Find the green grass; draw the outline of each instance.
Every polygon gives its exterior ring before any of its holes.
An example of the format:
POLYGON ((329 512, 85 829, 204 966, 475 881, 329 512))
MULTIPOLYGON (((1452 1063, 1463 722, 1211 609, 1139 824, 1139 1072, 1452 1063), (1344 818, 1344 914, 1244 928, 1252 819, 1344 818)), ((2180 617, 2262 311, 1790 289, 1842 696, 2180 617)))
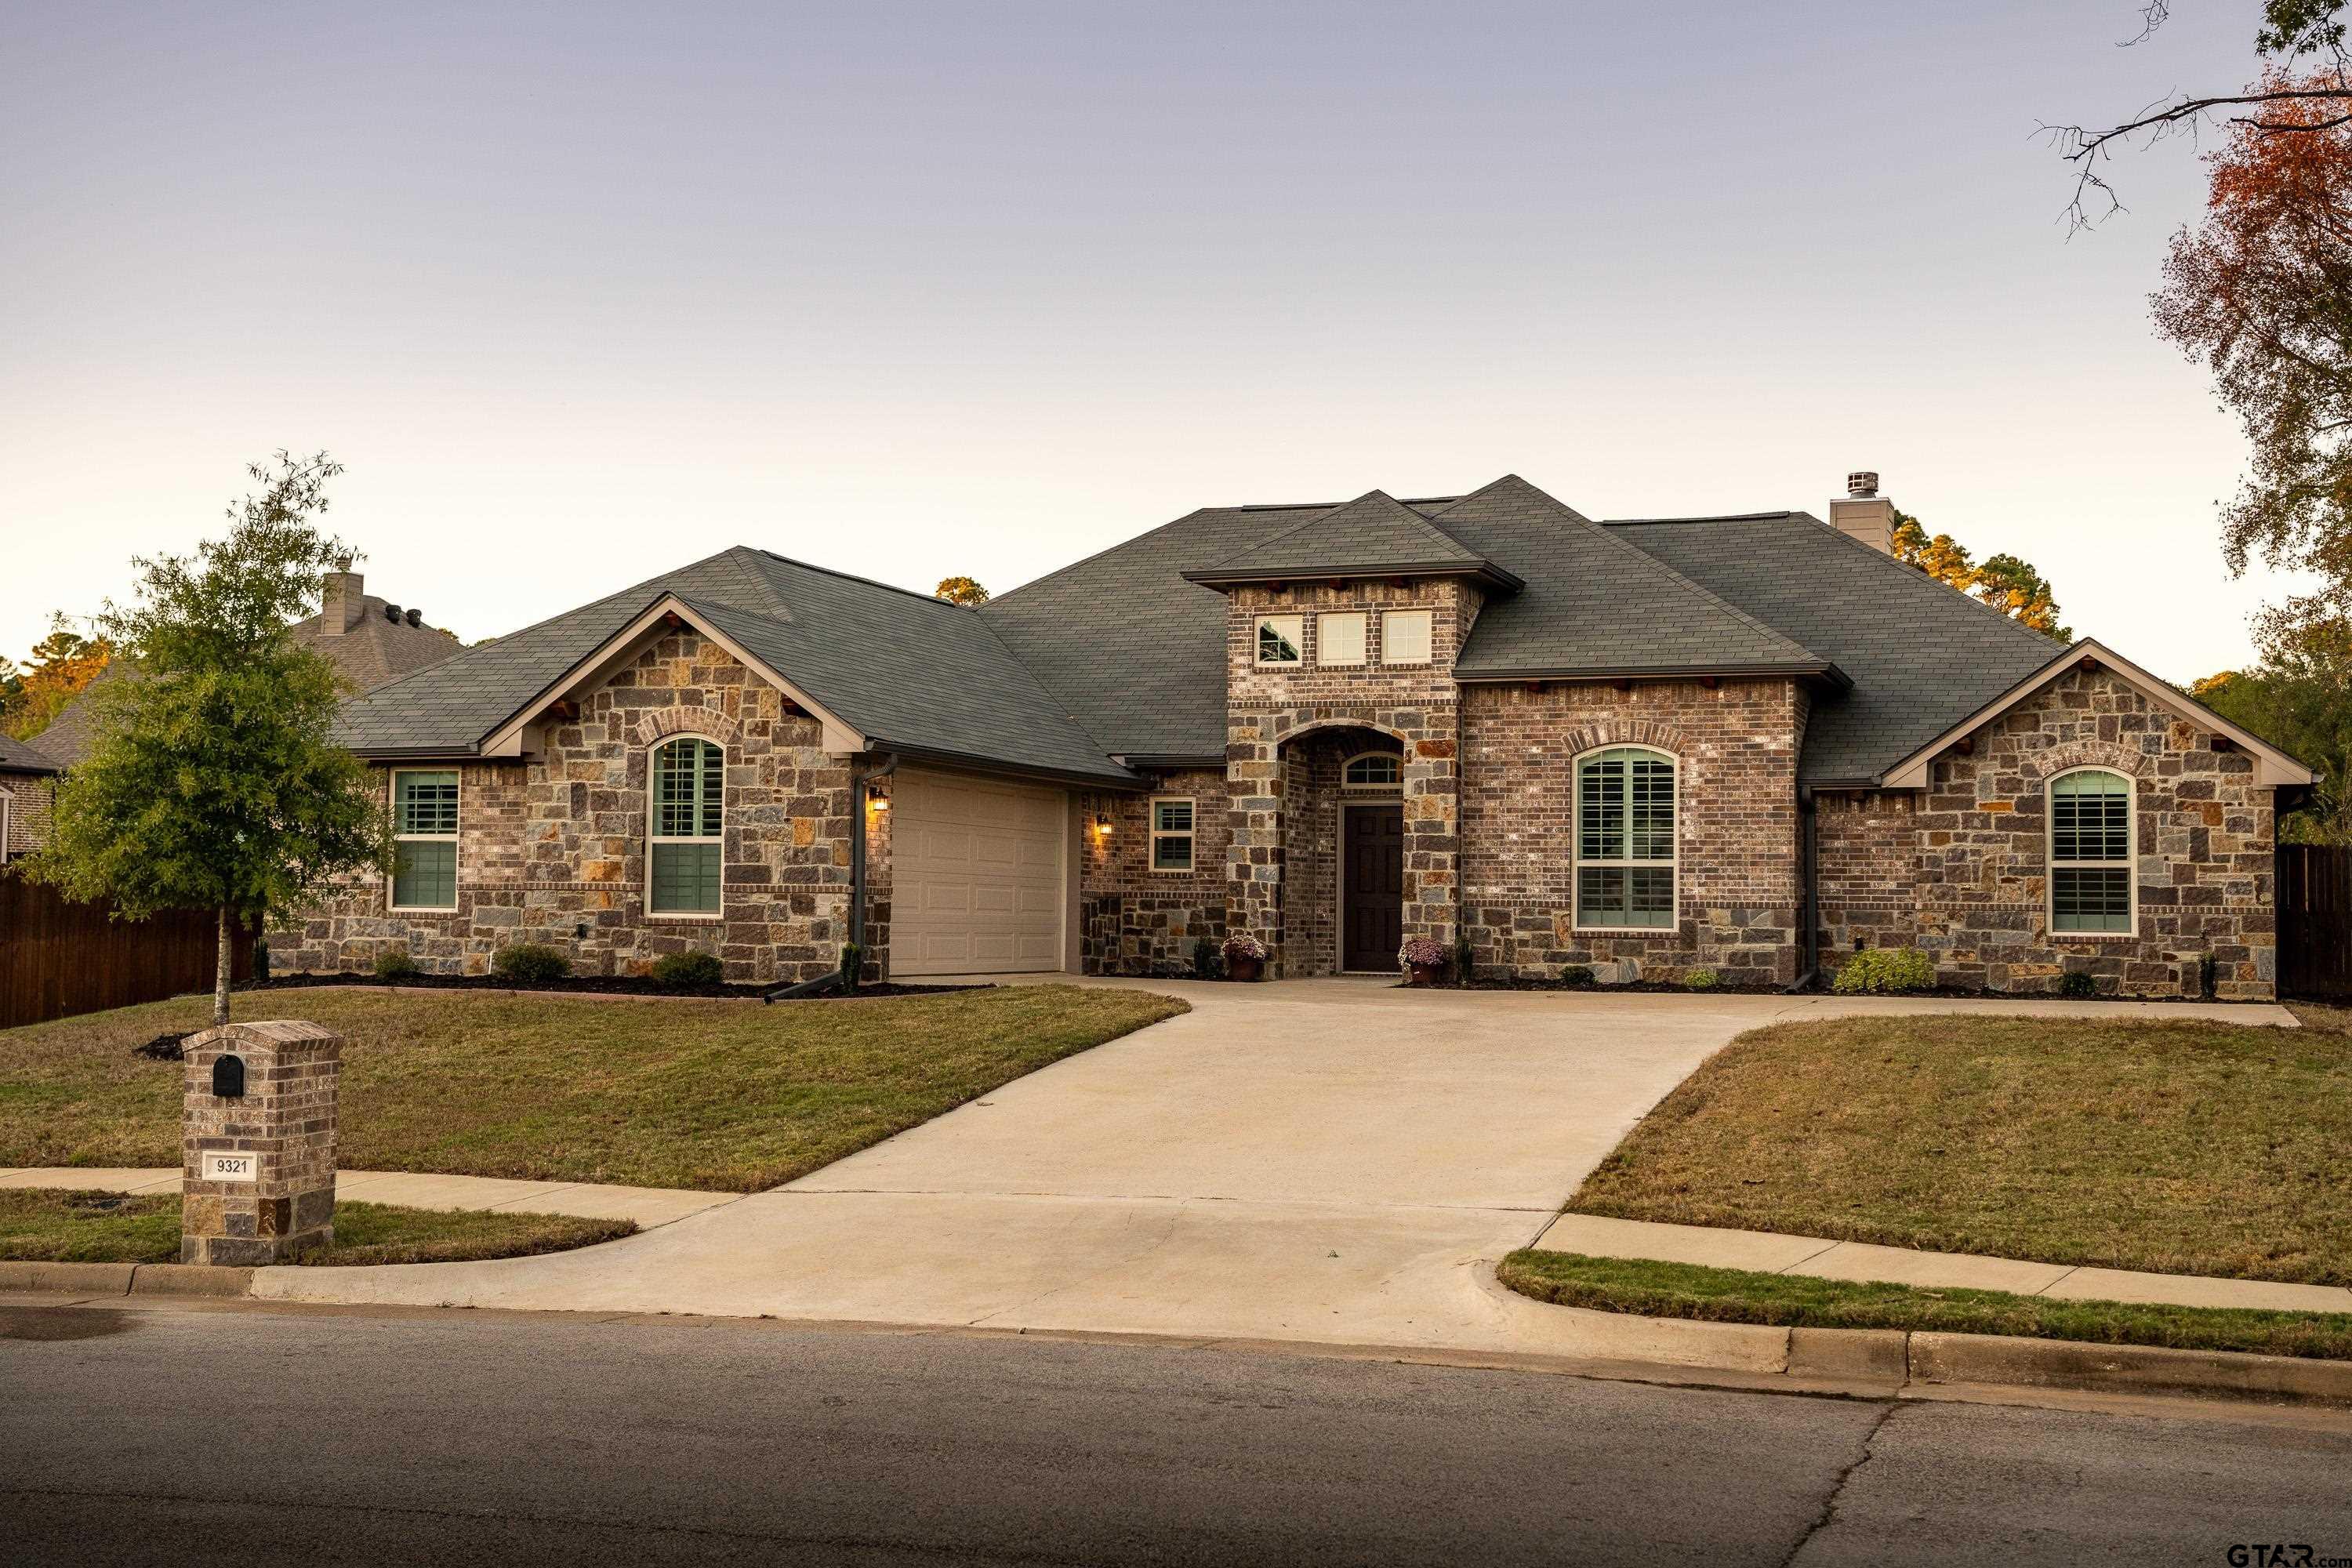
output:
POLYGON ((1667 1097, 1591 1175, 1567 1206, 1575 1212, 1654 1221, 1755 1229, 2065 1263, 2299 1282, 2352 1284, 2352 1034, 2327 1028, 2283 1029, 2216 1022, 1941 1016, 1856 1018, 1773 1026, 1742 1035, 1667 1097))
MULTIPOLYGON (((759 1005, 724 1000, 593 1001, 446 991, 394 993, 336 988, 239 996, 240 1018, 306 1017, 345 1036, 339 1159, 341 1167, 732 1191, 758 1191, 810 1172, 1060 1058, 1187 1010, 1181 1001, 1124 989, 1025 985, 912 997, 759 1005)), ((184 998, 0 1033, 0 1166, 178 1166, 182 1066, 134 1056, 132 1047, 160 1034, 204 1027, 209 1002, 184 998)))
MULTIPOLYGON (((635 1222, 487 1211, 435 1211, 350 1202, 336 1205, 333 1247, 299 1257, 301 1264, 334 1266, 474 1260, 527 1256, 583 1247, 634 1233, 635 1222)), ((49 1189, 0 1189, 0 1260, 136 1263, 176 1262, 181 1244, 180 1199, 176 1194, 140 1196, 49 1189)))
POLYGON ((2251 1352, 2337 1360, 2352 1359, 2352 1314, 2324 1314, 2049 1300, 1995 1291, 1924 1289, 1888 1283, 1847 1281, 1633 1259, 1606 1258, 1530 1249, 1509 1254, 1497 1270, 1507 1287, 1542 1301, 1647 1316, 1776 1326, 1896 1330, 2024 1336, 2088 1342, 2251 1352))

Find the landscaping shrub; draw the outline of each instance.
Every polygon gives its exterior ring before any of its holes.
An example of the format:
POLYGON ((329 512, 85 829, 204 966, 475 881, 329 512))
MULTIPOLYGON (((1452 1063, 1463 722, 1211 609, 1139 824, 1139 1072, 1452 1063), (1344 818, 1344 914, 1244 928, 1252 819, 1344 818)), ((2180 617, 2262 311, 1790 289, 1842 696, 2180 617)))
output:
POLYGON ((490 967, 498 976, 513 982, 536 983, 568 977, 572 967, 569 957, 558 949, 545 944, 520 943, 501 949, 493 954, 490 967))
POLYGON ((1722 976, 1718 971, 1711 967, 1701 967, 1690 971, 1685 977, 1685 987, 1696 990, 1709 990, 1718 987, 1722 983, 1722 976))
POLYGON ((1563 967, 1560 973, 1561 984, 1570 987, 1578 988, 1591 987, 1596 984, 1595 971, 1591 965, 1580 963, 1570 963, 1563 967))
POLYGON ((415 978, 421 973, 421 970, 405 947, 394 947, 380 952, 373 961, 373 971, 377 978, 389 981, 415 978))
POLYGON ((1204 980, 1214 980, 1223 975, 1223 964, 1217 943, 1210 937, 1203 935, 1196 938, 1192 945, 1192 967, 1194 977, 1204 980))
POLYGON ((1458 984, 1469 984, 1473 980, 1475 964, 1475 953, 1474 946, 1466 935, 1458 937, 1454 952, 1454 978, 1458 984))
POLYGON ((1920 949, 1867 949, 1852 954, 1838 972, 1832 989, 1839 994, 1889 994, 1929 989, 1936 982, 1932 961, 1920 949))
POLYGON ((1229 963, 1236 958, 1263 960, 1268 952, 1264 942, 1253 935, 1244 932, 1228 936, 1222 947, 1223 957, 1229 963))
POLYGON ((704 988, 721 984, 724 980, 724 967, 717 956, 705 952, 694 951, 665 956, 653 964, 649 974, 657 984, 673 989, 704 988))
POLYGON ((2075 971, 2063 973, 2057 981, 2057 992, 2060 996, 2074 999, 2090 998, 2095 994, 2095 983, 2093 976, 2087 972, 2075 971))

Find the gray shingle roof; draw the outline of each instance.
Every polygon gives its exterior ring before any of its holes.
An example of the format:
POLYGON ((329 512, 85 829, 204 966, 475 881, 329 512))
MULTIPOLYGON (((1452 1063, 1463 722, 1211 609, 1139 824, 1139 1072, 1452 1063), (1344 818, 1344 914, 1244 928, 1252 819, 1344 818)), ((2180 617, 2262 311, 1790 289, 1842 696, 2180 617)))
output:
POLYGON ((1461 677, 1736 671, 1746 668, 1822 672, 1832 661, 1601 527, 1516 476, 1507 476, 1435 514, 1434 523, 1527 580, 1518 595, 1494 598, 1483 609, 1455 668, 1461 677))
POLYGON ((739 546, 481 647, 373 691, 344 709, 339 737, 362 754, 466 753, 667 594, 674 595, 847 722, 887 744, 1035 770, 1129 780, 973 612, 936 599, 739 546))
POLYGON ((1208 568, 1186 572, 1188 581, 1220 584, 1274 581, 1326 572, 1453 572, 1486 578, 1501 588, 1517 588, 1518 580, 1436 526, 1423 514, 1378 489, 1304 521, 1208 568))
POLYGON ((21 773, 51 773, 58 771, 58 764, 42 750, 26 742, 0 732, 0 772, 21 773))
POLYGON ((1612 521, 1608 530, 1835 661, 1853 681, 1850 691, 1817 691, 1801 755, 1801 776, 1809 783, 1867 781, 2055 658, 2063 645, 1799 511, 1705 519, 1612 521))

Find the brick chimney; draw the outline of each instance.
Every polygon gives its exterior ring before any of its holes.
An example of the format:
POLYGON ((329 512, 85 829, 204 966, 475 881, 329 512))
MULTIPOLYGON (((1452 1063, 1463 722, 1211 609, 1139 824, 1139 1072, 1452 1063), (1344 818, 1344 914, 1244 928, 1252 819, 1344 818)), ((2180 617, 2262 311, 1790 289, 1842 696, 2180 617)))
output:
POLYGON ((1837 530, 1883 553, 1892 552, 1891 535, 1896 511, 1890 500, 1878 494, 1879 475, 1874 471, 1860 470, 1848 473, 1845 497, 1831 500, 1829 521, 1837 530))
POLYGON ((322 636, 332 637, 341 637, 358 621, 363 612, 363 576, 352 570, 351 557, 343 557, 336 562, 336 570, 324 574, 322 581, 322 636))

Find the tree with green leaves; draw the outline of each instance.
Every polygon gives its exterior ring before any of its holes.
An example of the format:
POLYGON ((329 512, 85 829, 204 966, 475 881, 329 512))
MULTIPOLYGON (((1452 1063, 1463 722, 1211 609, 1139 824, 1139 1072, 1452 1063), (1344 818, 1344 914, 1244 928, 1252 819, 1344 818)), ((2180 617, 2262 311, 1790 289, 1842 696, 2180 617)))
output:
POLYGON ((2270 641, 2259 664, 2246 669, 2222 672, 2193 683, 2189 694, 2221 714, 2313 766, 2320 776, 2308 799, 2277 825, 2281 842, 2352 844, 2352 622, 2338 618, 2302 621, 2270 641))
POLYGON ((89 757, 63 779, 54 806, 51 842, 32 862, 33 874, 77 900, 109 900, 120 918, 139 919, 174 907, 215 910, 218 936, 214 1023, 228 1021, 232 931, 241 923, 294 910, 336 874, 389 863, 389 827, 361 763, 330 738, 342 692, 333 666, 290 637, 289 623, 309 610, 320 573, 350 549, 316 530, 313 520, 327 510, 326 482, 342 470, 323 453, 299 458, 284 451, 248 470, 262 489, 230 508, 227 536, 200 543, 194 555, 134 558, 141 593, 131 607, 107 604, 100 623, 115 647, 133 650, 142 679, 110 682, 96 693, 96 743, 89 757))
POLYGON ((2073 630, 2058 622, 2059 607, 2050 584, 2031 564, 2012 553, 1997 553, 1978 563, 1969 550, 1944 532, 1930 536, 1914 515, 1896 510, 1889 548, 1895 558, 1916 566, 1937 580, 1977 598, 2020 623, 2064 643, 2073 641, 2073 630))

